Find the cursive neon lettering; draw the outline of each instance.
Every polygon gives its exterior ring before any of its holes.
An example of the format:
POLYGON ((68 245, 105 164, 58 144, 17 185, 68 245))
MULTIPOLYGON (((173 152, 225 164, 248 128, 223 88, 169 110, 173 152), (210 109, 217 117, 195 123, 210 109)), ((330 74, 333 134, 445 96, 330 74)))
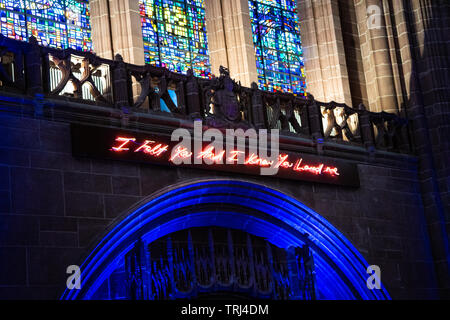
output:
POLYGON ((209 147, 209 148, 203 151, 201 151, 197 157, 199 159, 208 159, 214 162, 222 162, 225 154, 225 151, 221 151, 220 153, 216 155, 213 151, 214 151, 214 147, 209 147))
POLYGON ((137 140, 134 138, 119 137, 114 141, 121 142, 123 143, 120 146, 116 147, 112 147, 112 149, 110 150, 117 152, 129 151, 129 148, 125 148, 125 147, 130 141, 134 142, 137 140))
POLYGON ((251 154, 247 159, 245 162, 246 165, 256 165, 264 167, 273 165, 273 161, 269 161, 258 156, 254 154, 251 154))
POLYGON ((302 157, 301 159, 298 160, 293 170, 299 172, 306 172, 304 171, 318 175, 322 174, 324 164, 321 164, 317 166, 301 165, 303 161, 302 157))
POLYGON ((289 156, 287 155, 280 155, 279 158, 279 160, 275 167, 276 168, 280 168, 280 167, 288 169, 293 167, 293 163, 292 163, 288 161, 287 160, 289 156))
POLYGON ((168 151, 168 145, 159 144, 152 146, 150 145, 155 143, 155 141, 147 140, 138 148, 133 152, 141 152, 141 151, 147 154, 158 157, 163 153, 168 151))
POLYGON ((235 151, 230 151, 231 155, 228 159, 229 162, 237 162, 238 160, 238 155, 241 154, 245 154, 245 153, 241 151, 237 151, 237 150, 235 151))
POLYGON ((183 147, 179 146, 174 152, 172 156, 169 160, 169 161, 174 162, 174 161, 176 158, 185 159, 190 158, 193 154, 192 152, 188 151, 189 150, 185 147, 183 147))
MULTIPOLYGON (((326 175, 336 177, 341 175, 338 168, 333 166, 326 166, 323 162, 315 165, 304 163, 303 158, 298 158, 295 163, 289 161, 289 155, 285 154, 281 154, 276 163, 275 168, 279 168, 287 170, 291 170, 298 173, 308 173, 316 175, 326 175)), ((170 150, 169 145, 150 140, 146 140, 142 143, 136 143, 136 138, 132 137, 126 137, 118 136, 115 141, 119 144, 109 149, 114 152, 119 153, 130 151, 130 143, 133 143, 139 147, 135 148, 134 153, 142 152, 150 156, 159 157, 170 150)), ((222 163, 225 157, 226 151, 222 151, 217 154, 214 151, 214 147, 209 147, 198 153, 197 159, 208 159, 215 163, 222 163)), ((272 166, 274 162, 260 157, 252 152, 244 162, 245 166, 256 166, 265 167, 272 166)), ((178 158, 183 159, 191 158, 194 155, 186 147, 178 146, 173 152, 169 160, 171 162, 178 158)), ((228 159, 228 163, 237 163, 240 155, 245 155, 245 152, 236 150, 230 152, 228 159)))

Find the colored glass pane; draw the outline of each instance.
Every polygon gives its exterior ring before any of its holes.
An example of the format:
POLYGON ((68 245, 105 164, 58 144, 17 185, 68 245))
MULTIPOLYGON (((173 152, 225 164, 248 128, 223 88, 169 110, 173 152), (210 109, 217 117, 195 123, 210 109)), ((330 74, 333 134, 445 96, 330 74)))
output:
POLYGON ((36 37, 39 43, 43 45, 61 49, 72 48, 77 50, 92 51, 92 45, 89 18, 89 6, 87 1, 83 0, 0 0, 0 21, 1 33, 7 37, 19 40, 26 40, 32 35, 36 37))
POLYGON ((287 0, 249 0, 249 5, 253 39, 256 55, 256 62, 258 73, 259 88, 273 92, 278 91, 288 92, 296 94, 304 95, 306 91, 306 86, 298 17, 297 12, 297 5, 295 1, 287 0))
POLYGON ((211 77, 207 43, 205 20, 204 0, 140 0, 140 8, 144 45, 145 59, 146 63, 157 66, 165 67, 172 71, 183 73, 185 74, 189 69, 193 69, 196 76, 207 78, 211 77))

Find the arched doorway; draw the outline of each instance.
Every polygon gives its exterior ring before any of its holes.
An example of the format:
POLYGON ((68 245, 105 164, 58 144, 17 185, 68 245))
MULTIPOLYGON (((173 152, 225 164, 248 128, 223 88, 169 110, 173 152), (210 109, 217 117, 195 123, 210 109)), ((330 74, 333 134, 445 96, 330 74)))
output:
POLYGON ((276 190, 254 183, 232 180, 205 180, 170 187, 155 194, 139 204, 113 226, 94 249, 81 266, 81 275, 82 283, 81 290, 66 290, 61 299, 91 299, 105 281, 123 262, 127 254, 141 241, 149 244, 176 232, 193 228, 219 227, 240 230, 256 237, 262 238, 274 246, 287 250, 292 247, 300 248, 306 246, 311 249, 314 261, 316 293, 318 299, 390 299, 384 287, 380 290, 368 290, 366 283, 368 276, 366 272, 367 264, 365 260, 344 236, 321 216, 295 199, 276 190))

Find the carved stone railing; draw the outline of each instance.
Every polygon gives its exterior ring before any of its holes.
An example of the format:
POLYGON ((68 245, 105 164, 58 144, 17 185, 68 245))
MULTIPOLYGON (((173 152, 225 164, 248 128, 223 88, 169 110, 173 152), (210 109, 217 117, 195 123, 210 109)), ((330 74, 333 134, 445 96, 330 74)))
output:
POLYGON ((206 125, 218 128, 233 128, 280 129, 282 134, 310 137, 317 143, 331 141, 365 146, 370 151, 377 149, 408 153, 412 151, 407 136, 407 121, 394 114, 369 112, 363 105, 354 108, 335 102, 325 103, 316 101, 312 95, 302 97, 284 93, 273 93, 260 90, 254 82, 251 88, 244 87, 230 78, 227 68, 220 68, 220 76, 212 79, 202 79, 194 77, 192 71, 185 75, 174 73, 166 69, 147 65, 139 66, 125 63, 118 54, 114 60, 102 59, 92 53, 81 52, 70 49, 60 50, 39 46, 35 38, 31 37, 28 43, 12 40, 0 35, 0 90, 22 94, 33 97, 58 99, 62 97, 80 103, 96 105, 140 113, 157 113, 171 117, 190 119, 202 119, 206 125))

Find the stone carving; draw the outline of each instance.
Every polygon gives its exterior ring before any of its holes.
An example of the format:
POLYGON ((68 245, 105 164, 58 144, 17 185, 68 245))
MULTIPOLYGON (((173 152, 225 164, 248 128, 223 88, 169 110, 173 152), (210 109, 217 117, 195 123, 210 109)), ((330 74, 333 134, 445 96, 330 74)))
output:
POLYGON ((248 121, 244 121, 242 116, 243 108, 237 96, 243 91, 241 85, 232 80, 228 69, 222 66, 220 68, 220 77, 212 79, 209 85, 205 89, 205 95, 206 125, 217 128, 241 128, 245 129, 251 127, 248 121))
POLYGON ((65 89, 69 82, 71 82, 73 87, 73 92, 68 94, 79 99, 83 99, 82 88, 85 83, 89 86, 90 93, 95 101, 105 103, 109 103, 102 94, 93 79, 93 76, 101 66, 101 64, 96 57, 92 57, 88 56, 84 57, 79 57, 69 53, 62 52, 60 55, 50 54, 49 58, 54 68, 61 72, 61 79, 57 84, 50 94, 55 95, 60 94, 65 89))
POLYGON ((28 50, 23 50, 23 46, 20 42, 15 46, 11 46, 11 40, 0 34, 0 87, 4 87, 13 88, 20 90, 24 88, 24 74, 23 55, 23 51, 28 52, 30 51, 35 48, 31 45, 28 46, 28 50))
POLYGON ((121 55, 116 53, 114 60, 116 62, 116 66, 113 70, 113 77, 114 95, 114 99, 116 108, 120 108, 124 107, 129 106, 128 96, 127 77, 127 73, 126 66, 121 55))
POLYGON ((357 118, 358 110, 333 101, 329 103, 320 103, 322 117, 324 122, 324 130, 323 134, 325 139, 346 140, 352 142, 359 142, 361 138, 358 117, 357 118))
POLYGON ((161 101, 163 101, 171 114, 186 114, 184 98, 184 84, 172 73, 165 69, 161 69, 150 65, 147 65, 142 67, 134 67, 130 69, 130 75, 136 79, 140 93, 133 106, 136 109, 145 109, 149 106, 146 105, 147 97, 151 110, 159 112, 161 111, 161 101), (175 88, 177 102, 173 100, 168 91, 175 88))
POLYGON ((408 122, 406 119, 400 118, 393 114, 387 113, 383 111, 379 113, 374 113, 370 112, 369 117, 375 132, 375 146, 380 149, 395 150, 407 150, 408 146, 406 134, 404 129, 405 129, 408 122))
POLYGON ((266 127, 265 123, 264 104, 262 91, 258 88, 258 86, 254 81, 251 85, 252 93, 252 112, 253 122, 254 126, 258 129, 263 129, 266 127))
POLYGON ((192 69, 189 69, 187 73, 186 90, 187 102, 189 114, 191 118, 201 118, 201 100, 199 92, 199 86, 197 78, 195 77, 192 69))

